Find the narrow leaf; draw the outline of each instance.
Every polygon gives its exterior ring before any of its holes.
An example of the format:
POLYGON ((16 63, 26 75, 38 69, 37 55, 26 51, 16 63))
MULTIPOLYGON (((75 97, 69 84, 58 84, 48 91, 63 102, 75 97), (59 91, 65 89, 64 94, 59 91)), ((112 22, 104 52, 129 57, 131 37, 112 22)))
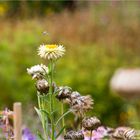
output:
POLYGON ((40 120, 41 120, 42 116, 42 115, 39 109, 35 107, 34 108, 36 111, 38 115, 40 120))
POLYGON ((44 113, 50 118, 50 113, 47 111, 43 109, 39 110, 42 111, 44 113))
POLYGON ((55 138, 57 139, 62 133, 63 131, 66 127, 67 126, 63 126, 63 127, 56 136, 55 138))
POLYGON ((37 134, 40 140, 45 140, 42 136, 40 132, 38 131, 37 130, 37 134))
POLYGON ((58 109, 55 110, 52 112, 51 113, 52 116, 57 110, 58 109))
POLYGON ((71 110, 69 110, 63 114, 58 120, 56 123, 57 126, 60 120, 61 121, 65 116, 71 112, 71 110))

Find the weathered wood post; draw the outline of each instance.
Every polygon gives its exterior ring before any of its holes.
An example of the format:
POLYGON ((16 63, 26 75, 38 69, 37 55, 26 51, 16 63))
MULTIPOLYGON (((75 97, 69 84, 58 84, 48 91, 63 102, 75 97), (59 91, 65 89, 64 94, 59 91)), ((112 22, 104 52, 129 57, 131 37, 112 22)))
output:
POLYGON ((17 102, 18 103, 14 103, 13 109, 14 113, 13 119, 14 117, 13 121, 14 119, 14 140, 22 140, 22 107, 21 103, 17 102))

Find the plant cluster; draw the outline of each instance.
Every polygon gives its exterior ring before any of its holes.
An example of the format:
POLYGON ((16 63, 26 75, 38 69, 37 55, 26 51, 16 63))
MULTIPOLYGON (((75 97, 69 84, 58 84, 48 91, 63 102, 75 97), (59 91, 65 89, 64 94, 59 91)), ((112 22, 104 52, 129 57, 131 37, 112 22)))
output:
POLYGON ((47 66, 42 64, 33 66, 31 68, 27 68, 27 71, 29 75, 31 75, 33 79, 36 79, 36 83, 35 85, 37 90, 38 102, 38 108, 34 107, 37 112, 42 123, 42 125, 44 132, 44 136, 43 136, 39 134, 40 138, 46 140, 50 139, 54 140, 58 138, 60 134, 64 131, 65 133, 65 123, 64 118, 67 114, 71 112, 78 118, 82 119, 86 116, 85 115, 88 110, 92 109, 93 101, 93 99, 88 95, 89 96, 84 96, 80 95, 80 93, 76 91, 73 91, 70 87, 66 86, 57 86, 53 80, 55 64, 58 59, 63 56, 65 52, 65 48, 61 45, 40 45, 39 49, 38 50, 38 55, 46 60, 48 60, 48 68, 47 66), (61 103, 61 115, 58 119, 57 121, 55 118, 55 113, 54 102, 57 98, 61 103), (68 111, 64 112, 64 108, 63 106, 64 104, 68 104, 70 108, 68 111), (55 132, 56 132, 60 122, 62 122, 61 130, 56 135, 55 132))
MULTIPOLYGON (((0 81, 1 93, 0 104, 1 108, 7 107, 11 107, 14 101, 19 101, 23 102, 23 108, 25 113, 27 108, 31 105, 35 103, 35 90, 31 83, 33 83, 25 72, 26 68, 39 62, 38 56, 34 56, 35 46, 44 40, 41 35, 42 29, 46 29, 49 34, 47 38, 48 42, 52 42, 61 40, 63 44, 69 44, 67 48, 67 56, 57 63, 57 69, 59 70, 55 79, 57 84, 61 78, 61 86, 66 84, 75 89, 79 89, 81 93, 86 93, 91 95, 97 103, 94 111, 106 124, 110 124, 112 126, 116 126, 118 123, 123 124, 130 124, 134 127, 139 128, 139 124, 134 122, 139 122, 139 116, 132 110, 136 109, 139 115, 139 100, 132 105, 126 100, 124 100, 115 94, 112 94, 109 85, 110 80, 114 72, 118 68, 123 67, 127 68, 134 67, 139 67, 140 63, 139 58, 139 39, 136 40, 136 37, 139 37, 137 21, 138 16, 132 16, 130 22, 127 22, 127 17, 120 19, 116 18, 125 15, 121 12, 114 11, 115 15, 111 12, 112 8, 98 12, 95 9, 101 10, 95 7, 94 11, 78 11, 72 14, 65 12, 55 15, 51 18, 45 17, 42 22, 38 19, 33 19, 22 21, 18 21, 14 20, 13 22, 5 20, 1 21, 2 32, 1 30, 0 53, 1 66, 0 73, 0 81), (109 21, 115 21, 109 23, 105 26, 96 20, 96 17, 100 18, 105 14, 109 21), (10 28, 13 24, 17 25, 13 28, 10 28), (30 105, 25 103, 30 101, 30 105), (27 93, 31 93, 26 96, 24 95, 27 93), (63 25, 69 25, 64 28, 63 25), (87 24, 83 23, 87 20, 87 24), (115 36, 111 35, 115 32, 115 36), (123 37, 119 37, 121 33, 123 37), (21 51, 23 47, 25 51, 21 51), (11 45, 11 38, 13 39, 11 45)), ((26 116, 25 121, 27 124, 30 120, 31 128, 35 128, 29 116, 33 114, 28 110, 30 115, 26 116)), ((120 9, 126 13, 129 9, 120 9)), ((137 14, 138 10, 135 11, 137 14)))
POLYGON ((82 140, 86 139, 86 138, 91 140, 102 139, 104 138, 109 139, 123 139, 130 140, 135 138, 136 131, 134 129, 128 128, 126 127, 122 129, 118 129, 106 128, 102 126, 100 120, 96 117, 86 117, 86 112, 93 108, 93 104, 94 104, 93 100, 89 95, 85 96, 82 96, 79 92, 75 91, 73 91, 71 87, 65 86, 57 86, 54 80, 55 65, 58 59, 62 57, 63 56, 65 52, 65 48, 61 45, 40 45, 40 46, 38 50, 38 55, 46 61, 48 62, 48 68, 47 66, 43 64, 32 66, 31 68, 27 68, 27 70, 28 74, 32 76, 32 78, 36 80, 36 81, 35 85, 37 90, 38 104, 38 109, 36 106, 35 109, 41 121, 43 129, 44 134, 43 135, 39 132, 38 131, 38 135, 41 140, 55 140, 64 135, 64 139, 67 140, 82 140), (66 129, 65 131, 66 126, 64 118, 68 113, 72 112, 75 116, 77 120, 79 120, 77 131, 71 130, 66 133, 66 129), (61 114, 57 120, 56 118, 56 111, 54 105, 55 107, 55 101, 60 101, 61 103, 61 114), (69 107, 68 111, 64 112, 64 104, 67 104, 69 107), (59 130, 58 132, 58 128, 62 128, 59 130))

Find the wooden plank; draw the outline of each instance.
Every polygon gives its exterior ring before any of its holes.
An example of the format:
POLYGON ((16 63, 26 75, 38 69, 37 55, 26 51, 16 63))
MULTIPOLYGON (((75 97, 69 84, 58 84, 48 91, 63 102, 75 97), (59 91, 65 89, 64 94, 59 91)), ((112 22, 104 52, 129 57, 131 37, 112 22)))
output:
POLYGON ((17 103, 19 102, 15 103, 14 104, 13 108, 14 114, 14 140, 22 140, 22 107, 21 103, 17 103))

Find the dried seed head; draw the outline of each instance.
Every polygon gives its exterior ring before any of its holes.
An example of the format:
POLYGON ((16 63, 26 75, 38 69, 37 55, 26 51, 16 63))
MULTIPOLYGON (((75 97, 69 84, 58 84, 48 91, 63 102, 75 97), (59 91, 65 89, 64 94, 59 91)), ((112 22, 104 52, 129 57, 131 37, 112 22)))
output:
POLYGON ((92 117, 88 118, 84 118, 82 122, 82 125, 85 130, 93 130, 100 126, 101 122, 100 121, 97 117, 92 117))
POLYGON ((83 135, 82 131, 77 131, 79 132, 74 131, 71 131, 67 132, 68 133, 64 136, 64 140, 84 140, 84 133, 83 135))
POLYGON ((76 98, 72 99, 70 105, 71 105, 71 109, 74 114, 80 116, 84 116, 85 113, 89 110, 93 108, 92 106, 93 104, 93 98, 92 100, 91 96, 79 96, 76 98))
POLYGON ((120 127, 116 129, 112 136, 113 138, 118 139, 131 140, 133 140, 135 135, 135 130, 128 127, 120 127))
POLYGON ((65 86, 66 87, 59 87, 58 91, 59 90, 58 96, 57 94, 56 98, 59 99, 57 100, 64 101, 70 98, 72 91, 73 90, 69 87, 65 86))
POLYGON ((38 80, 36 83, 36 86, 37 90, 41 93, 46 93, 46 95, 49 91, 49 86, 48 82, 44 79, 40 79, 42 80, 38 80))

